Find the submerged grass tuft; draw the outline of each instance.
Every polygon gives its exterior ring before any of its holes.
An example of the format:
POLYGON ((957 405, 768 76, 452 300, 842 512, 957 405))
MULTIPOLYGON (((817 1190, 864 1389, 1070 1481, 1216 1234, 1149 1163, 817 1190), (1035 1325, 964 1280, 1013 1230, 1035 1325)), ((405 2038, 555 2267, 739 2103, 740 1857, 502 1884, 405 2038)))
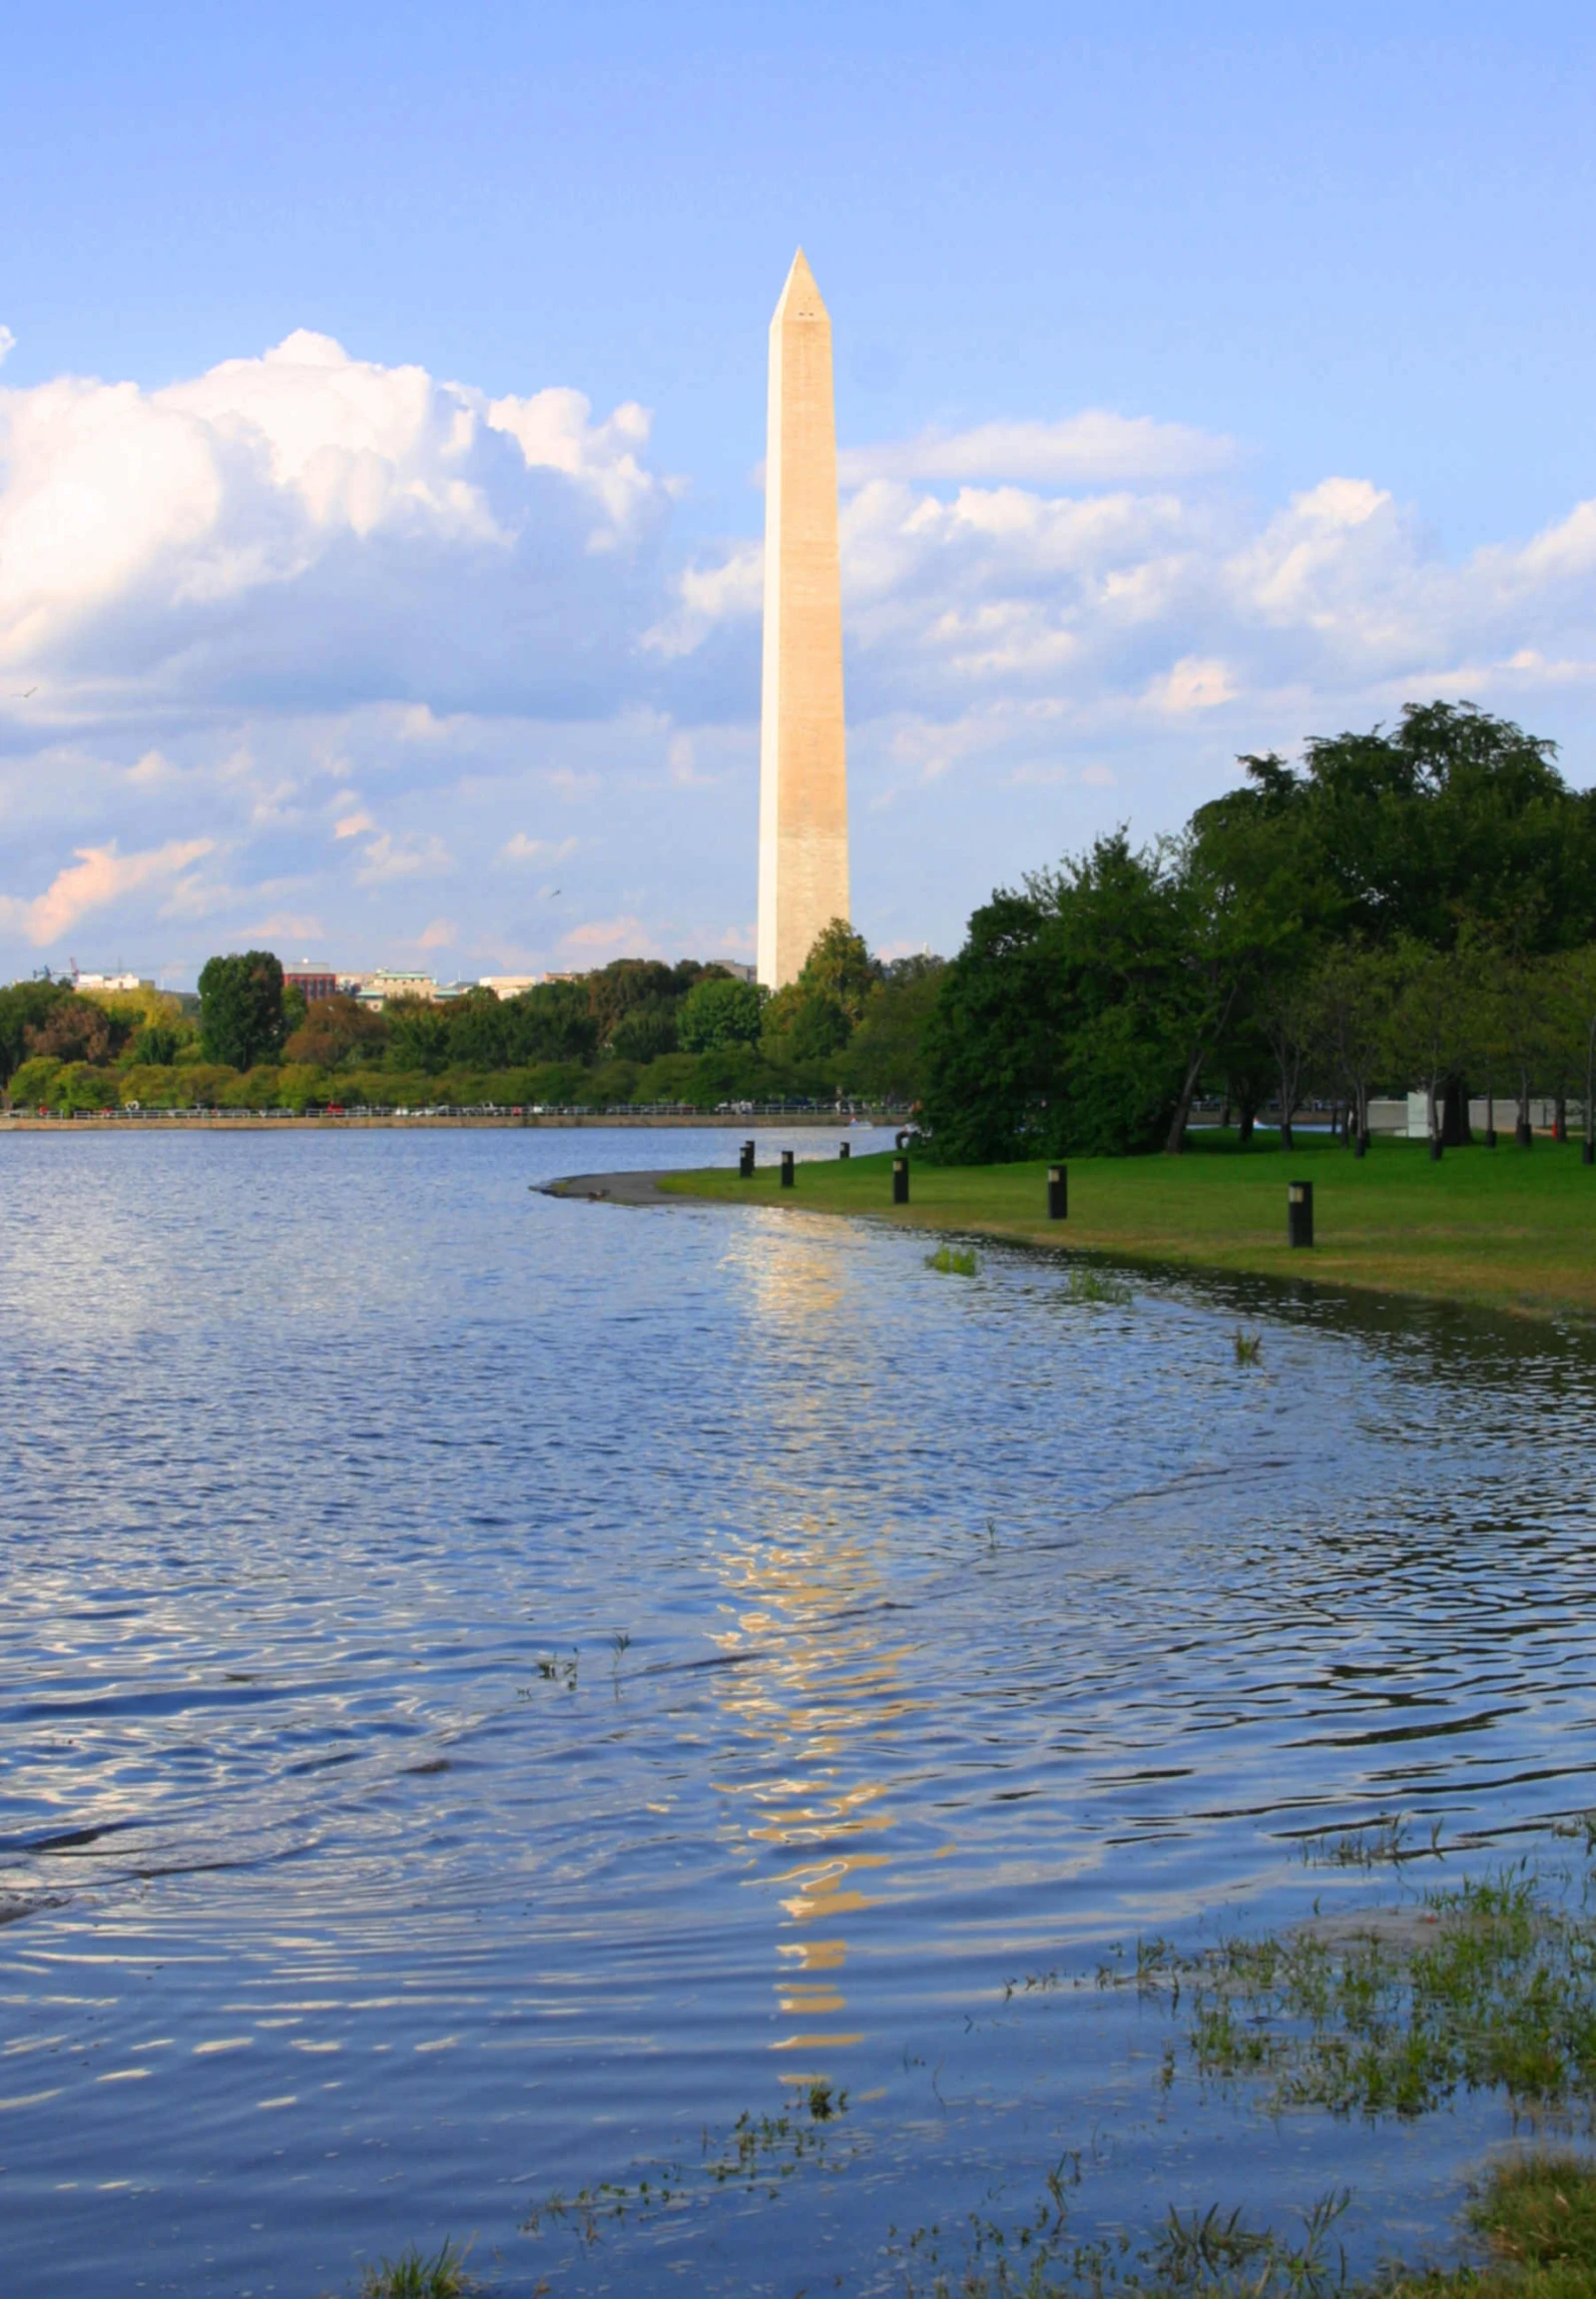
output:
POLYGON ((386 2258, 364 2272, 360 2285, 360 2299, 462 2299, 477 2287, 465 2271, 465 2253, 446 2239, 436 2254, 428 2256, 412 2243, 392 2261, 386 2258))
POLYGON ((1077 1266, 1071 1270, 1067 1294, 1070 1301, 1122 1306, 1131 1303, 1133 1296, 1130 1287, 1118 1278, 1091 1269, 1077 1266))
POLYGON ((1238 1366, 1251 1366, 1261 1363, 1262 1336, 1255 1334, 1247 1334, 1239 1327, 1234 1334, 1235 1359, 1238 1366))
POLYGON ((1382 1865, 1399 1866, 1410 1861, 1428 1858, 1444 1860, 1441 1822, 1432 1823, 1427 1839, 1416 1841, 1403 1817, 1396 1814, 1359 1826, 1322 1831, 1302 1838, 1299 1854, 1305 1866, 1353 1867, 1369 1870, 1382 1865))
POLYGON ((943 1246, 926 1258, 926 1267, 941 1274, 954 1274, 971 1277, 978 1273, 979 1263, 975 1250, 943 1246))
POLYGON ((521 2232, 534 2238, 564 2231, 590 2250, 630 2220, 637 2221, 707 2208, 718 2190, 733 2188, 775 2200, 784 2182, 808 2167, 840 2168, 849 2158, 829 2144, 836 2136, 813 2128, 846 2116, 849 2094, 821 2077, 807 2082, 802 2095, 808 2114, 756 2115, 746 2110, 718 2141, 704 2130, 702 2160, 697 2167, 676 2163, 656 2167, 655 2176, 624 2182, 604 2180, 588 2185, 569 2198, 557 2192, 533 2207, 522 2222, 521 2232))

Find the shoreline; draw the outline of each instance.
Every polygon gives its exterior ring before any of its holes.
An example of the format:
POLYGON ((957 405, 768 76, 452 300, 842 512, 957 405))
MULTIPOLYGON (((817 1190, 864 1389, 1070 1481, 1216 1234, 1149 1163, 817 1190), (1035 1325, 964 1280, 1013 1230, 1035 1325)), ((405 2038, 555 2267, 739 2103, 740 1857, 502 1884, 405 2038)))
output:
MULTIPOLYGON (((393 1129, 687 1129, 760 1130, 800 1128, 845 1129, 852 1121, 830 1112, 800 1111, 779 1116, 713 1112, 686 1114, 457 1112, 426 1113, 324 1113, 275 1116, 257 1111, 142 1113, 97 1112, 67 1117, 0 1112, 0 1133, 74 1134, 79 1132, 266 1131, 393 1129)), ((866 1120, 857 1129, 889 1131, 892 1120, 875 1130, 866 1120)))
POLYGON ((1432 1166, 1422 1145, 1393 1144, 1354 1164, 1342 1150, 1300 1142, 1294 1151, 1190 1152, 1183 1159, 1070 1160, 1068 1218, 1047 1219, 1044 1162, 967 1169, 912 1163, 911 1203, 897 1208, 889 1201, 888 1154, 799 1164, 793 1193, 780 1190, 774 1168, 762 1165, 751 1183, 726 1168, 683 1169, 658 1175, 659 1199, 745 1204, 877 1221, 896 1227, 1025 1245, 1064 1259, 1101 1261, 1140 1271, 1258 1282, 1326 1299, 1350 1296, 1495 1316, 1572 1331, 1596 1329, 1596 1177, 1580 1169, 1577 1145, 1538 1148, 1532 1163, 1515 1150, 1459 1152, 1432 1166), (1293 1250, 1287 1239, 1287 1188, 1299 1178, 1315 1181, 1317 1245, 1293 1250))

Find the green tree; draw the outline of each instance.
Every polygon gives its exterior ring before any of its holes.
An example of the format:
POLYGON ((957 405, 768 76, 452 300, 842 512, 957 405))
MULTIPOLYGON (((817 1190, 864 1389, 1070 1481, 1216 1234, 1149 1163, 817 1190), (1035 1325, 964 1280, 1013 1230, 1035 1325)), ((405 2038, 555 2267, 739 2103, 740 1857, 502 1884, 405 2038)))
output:
POLYGON ((201 1042, 206 1061, 243 1071, 280 1052, 284 1035, 283 986, 281 963, 269 952, 254 950, 243 953, 210 958, 198 979, 201 1004, 201 1042))
POLYGON ((136 1030, 130 1049, 132 1060, 137 1064, 161 1067, 169 1066, 176 1060, 179 1049, 184 1041, 184 1033, 176 1023, 153 1021, 136 1030))
POLYGON ((517 1066, 555 1062, 584 1062, 591 1059, 599 1044, 599 1028, 585 980, 542 982, 505 1003, 504 1012, 509 1032, 509 1060, 517 1066))
POLYGON ((1201 1064, 1197 1005, 1182 967, 1191 936, 1186 884, 1163 848, 1135 854, 1122 831, 1099 841, 1087 857, 1026 880, 1023 892, 1001 891, 973 915, 966 944, 941 977, 934 1011, 926 1027, 924 1111, 932 1154, 944 1162, 982 1162, 1073 1151, 1110 1153, 1154 1147, 1168 1136, 1201 1064))
POLYGON ((512 1026, 507 1010, 491 988, 479 985, 439 1007, 445 1018, 450 1062, 486 1070, 501 1069, 511 1058, 512 1026))
POLYGON ((449 1065, 452 1048, 452 1029, 447 1007, 422 998, 402 998, 385 1001, 382 1017, 387 1027, 386 1066, 395 1071, 433 1077, 440 1075, 449 1065))
POLYGON ((1389 1013, 1389 1045, 1392 1070, 1418 1082, 1425 1092, 1427 1129, 1431 1139, 1439 1139, 1441 1131, 1438 1098, 1447 1078, 1460 1070, 1477 1040, 1478 1010, 1471 965, 1457 952, 1444 952, 1412 936, 1402 936, 1391 951, 1396 992, 1389 1013))
POLYGON ((1556 746, 1470 704, 1406 705, 1395 728, 1311 740, 1300 773, 1274 754, 1244 758, 1248 785, 1201 810, 1193 822, 1199 836, 1239 834, 1292 851, 1305 900, 1338 933, 1353 931, 1376 943, 1407 935, 1449 949, 1468 922, 1534 950, 1578 944, 1596 933, 1596 801, 1569 791, 1555 765, 1556 746))
POLYGON ((586 976, 583 985, 596 1029, 596 1044, 603 1049, 611 1046, 622 1022, 635 1008, 664 1002, 674 1005, 680 993, 674 970, 659 960, 640 958, 620 958, 586 976))
POLYGON ((947 961, 924 954, 886 963, 865 1001, 861 1020, 847 1049, 842 1071, 842 1083, 846 1092, 872 1101, 918 1103, 924 1092, 926 1071, 925 1040, 947 961))
POLYGON ((0 990, 0 1083, 6 1082, 28 1055, 28 1031, 43 1024, 56 1003, 73 995, 69 982, 54 980, 47 975, 40 979, 19 981, 0 990))
POLYGON ((119 1036, 112 1018, 102 1007, 87 998, 71 995, 56 1000, 48 1009, 43 1019, 25 1030, 28 1051, 49 1056, 70 1064, 102 1064, 111 1058, 119 1036))
POLYGON ((1494 1011, 1496 1040, 1503 1054, 1516 1105, 1515 1132, 1520 1143, 1527 1145, 1532 1138, 1531 1104, 1546 1067, 1550 1033, 1549 970, 1539 958, 1520 950, 1499 951, 1496 958, 1494 1011))
POLYGON ((771 996, 762 1016, 761 1047, 770 1062, 789 1066, 830 1062, 847 1044, 852 1030, 845 1008, 831 992, 805 983, 801 976, 771 996))
POLYGON ((761 984, 732 977, 702 979, 683 999, 677 1015, 677 1030, 683 1049, 694 1054, 736 1046, 753 1046, 759 1044, 768 993, 761 984))
POLYGON ((1360 1139, 1368 1138, 1368 1104, 1374 1082, 1388 1058, 1389 1015, 1395 992, 1392 961, 1389 952, 1354 939, 1330 943, 1321 954, 1309 987, 1317 1017, 1316 1028, 1328 1074, 1346 1096, 1351 1109, 1353 1130, 1360 1139))
POLYGON ((1583 1089, 1583 1135, 1588 1155, 1596 1140, 1596 941, 1561 955, 1550 968, 1548 984, 1552 1026, 1581 1077, 1583 1089))
POLYGON ((302 1022, 287 1038, 282 1052, 289 1063, 333 1070, 354 1057, 377 1058, 388 1037, 388 1025, 381 1014, 361 1004, 355 997, 339 993, 310 1002, 302 1022))
POLYGON ((8 1096, 12 1108, 25 1109, 50 1106, 52 1084, 64 1065, 51 1056, 31 1056, 19 1064, 11 1074, 9 1081, 8 1096))
POLYGON ((629 1007, 615 1027, 609 1041, 609 1051, 616 1059, 635 1063, 646 1063, 678 1049, 680 1005, 673 999, 660 996, 646 999, 629 1007))
POLYGON ((881 972, 862 938, 845 919, 833 918, 816 938, 798 977, 798 988, 830 1000, 844 1014, 850 1029, 859 1023, 869 995, 881 972))
POLYGON ((99 1064, 83 1061, 71 1061, 57 1071, 50 1088, 51 1105, 66 1112, 114 1109, 118 1100, 118 1074, 99 1064))

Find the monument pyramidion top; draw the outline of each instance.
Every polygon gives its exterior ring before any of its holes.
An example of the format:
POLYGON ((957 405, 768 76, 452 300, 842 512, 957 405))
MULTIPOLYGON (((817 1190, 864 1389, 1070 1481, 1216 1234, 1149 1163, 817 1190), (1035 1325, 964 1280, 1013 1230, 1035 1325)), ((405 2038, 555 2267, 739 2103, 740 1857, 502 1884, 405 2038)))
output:
POLYGON ((773 328, 790 320, 828 321, 828 314, 803 252, 800 247, 796 255, 773 316, 773 328))

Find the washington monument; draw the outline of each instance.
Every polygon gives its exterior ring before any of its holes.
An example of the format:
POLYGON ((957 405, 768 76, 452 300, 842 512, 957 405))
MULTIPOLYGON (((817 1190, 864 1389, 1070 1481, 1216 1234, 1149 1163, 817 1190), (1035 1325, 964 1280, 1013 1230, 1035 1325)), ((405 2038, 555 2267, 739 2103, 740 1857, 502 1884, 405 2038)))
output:
POLYGON ((794 260, 770 329, 758 929, 758 980, 776 990, 795 979, 824 925, 850 915, 831 334, 828 315, 801 250, 794 260))

